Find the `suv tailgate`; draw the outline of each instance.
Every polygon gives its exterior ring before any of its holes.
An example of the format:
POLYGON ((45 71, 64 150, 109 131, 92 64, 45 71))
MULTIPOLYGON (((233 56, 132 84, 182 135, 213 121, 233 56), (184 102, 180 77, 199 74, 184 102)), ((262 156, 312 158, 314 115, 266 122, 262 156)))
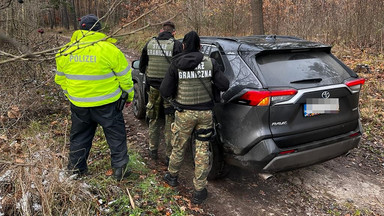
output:
POLYGON ((272 103, 270 109, 270 129, 274 140, 280 148, 284 148, 323 139, 341 134, 345 134, 358 128, 358 121, 359 117, 358 108, 358 93, 353 92, 344 84, 345 80, 350 79, 355 74, 328 52, 311 50, 309 51, 292 51, 262 53, 256 56, 256 62, 264 84, 269 90, 278 89, 297 89, 298 93, 288 101, 272 103), (308 112, 310 106, 315 106, 316 103, 325 105, 327 108, 322 112, 308 112), (338 103, 332 109, 327 110, 334 103, 338 103))

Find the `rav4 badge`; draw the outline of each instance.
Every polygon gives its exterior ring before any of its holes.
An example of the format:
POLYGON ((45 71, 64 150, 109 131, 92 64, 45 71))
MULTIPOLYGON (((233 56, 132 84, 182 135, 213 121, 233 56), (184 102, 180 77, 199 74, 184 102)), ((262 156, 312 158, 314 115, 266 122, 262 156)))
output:
POLYGON ((272 126, 283 126, 288 124, 288 122, 287 121, 283 121, 281 122, 272 122, 272 126))

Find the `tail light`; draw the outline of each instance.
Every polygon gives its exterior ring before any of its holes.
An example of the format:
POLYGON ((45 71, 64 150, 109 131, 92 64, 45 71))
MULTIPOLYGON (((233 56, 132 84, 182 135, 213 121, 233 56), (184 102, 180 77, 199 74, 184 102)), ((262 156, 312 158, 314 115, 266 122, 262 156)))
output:
POLYGON ((359 132, 355 132, 357 133, 350 134, 349 137, 355 137, 361 135, 361 133, 359 132))
POLYGON ((280 155, 291 154, 289 153, 294 153, 297 151, 293 149, 290 150, 279 152, 280 155))
POLYGON ((244 94, 240 97, 240 101, 248 105, 253 106, 268 106, 272 103, 274 103, 288 100, 294 96, 297 92, 297 90, 293 89, 289 89, 287 90, 283 90, 263 91, 249 91, 244 94))
POLYGON ((345 84, 349 87, 352 92, 352 93, 356 93, 359 92, 362 86, 365 82, 365 79, 363 78, 359 78, 361 79, 357 79, 350 81, 346 82, 345 84))

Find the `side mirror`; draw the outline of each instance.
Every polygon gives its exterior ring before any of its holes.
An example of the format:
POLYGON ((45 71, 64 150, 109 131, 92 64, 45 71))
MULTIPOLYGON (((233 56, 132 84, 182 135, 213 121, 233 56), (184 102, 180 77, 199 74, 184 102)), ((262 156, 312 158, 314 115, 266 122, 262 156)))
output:
POLYGON ((132 68, 135 69, 139 69, 140 60, 134 60, 132 63, 132 68))

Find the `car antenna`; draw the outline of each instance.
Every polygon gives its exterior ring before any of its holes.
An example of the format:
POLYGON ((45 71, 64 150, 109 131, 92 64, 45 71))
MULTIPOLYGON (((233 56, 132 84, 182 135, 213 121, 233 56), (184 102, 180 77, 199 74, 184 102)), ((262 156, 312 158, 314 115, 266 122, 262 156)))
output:
POLYGON ((266 37, 266 40, 269 42, 276 42, 276 35, 270 35, 266 37))

